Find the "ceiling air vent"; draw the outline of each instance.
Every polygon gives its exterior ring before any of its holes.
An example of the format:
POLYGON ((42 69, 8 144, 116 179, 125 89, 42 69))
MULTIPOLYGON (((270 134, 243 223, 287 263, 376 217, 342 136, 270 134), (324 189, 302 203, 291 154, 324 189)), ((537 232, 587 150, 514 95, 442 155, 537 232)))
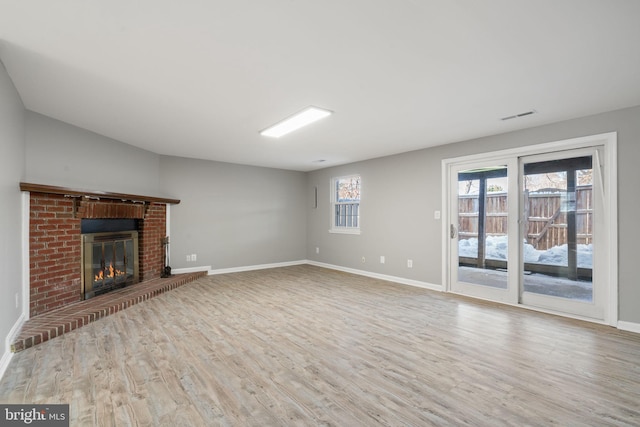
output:
POLYGON ((504 117, 500 119, 500 120, 504 121, 514 119, 519 118, 530 115, 534 114, 537 112, 535 110, 531 110, 526 112, 525 112, 514 115, 504 117))

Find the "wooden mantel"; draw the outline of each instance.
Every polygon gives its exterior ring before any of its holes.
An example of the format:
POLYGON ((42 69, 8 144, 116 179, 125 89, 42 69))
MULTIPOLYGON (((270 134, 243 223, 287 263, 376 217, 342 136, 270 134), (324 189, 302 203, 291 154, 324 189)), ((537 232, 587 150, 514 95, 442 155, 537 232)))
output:
POLYGON ((39 193, 57 194, 69 197, 84 197, 92 199, 107 199, 137 202, 169 204, 179 204, 181 200, 160 197, 128 194, 77 189, 39 184, 21 182, 20 187, 21 191, 25 191, 39 193))

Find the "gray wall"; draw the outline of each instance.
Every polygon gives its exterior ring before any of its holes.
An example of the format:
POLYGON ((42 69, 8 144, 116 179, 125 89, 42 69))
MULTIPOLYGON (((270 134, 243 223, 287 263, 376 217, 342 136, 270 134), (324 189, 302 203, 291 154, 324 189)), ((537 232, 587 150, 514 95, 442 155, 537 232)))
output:
POLYGON ((19 184, 25 173, 25 119, 24 107, 18 94, 2 63, 0 61, 0 272, 0 287, 1 291, 0 306, 0 336, 2 340, 0 357, 8 350, 5 346, 5 339, 20 316, 22 304, 22 241, 20 225, 22 221, 22 200, 19 184), (16 308, 15 299, 16 292, 20 297, 19 308, 16 308))
POLYGON ((305 174, 298 172, 238 165, 218 162, 163 156, 161 160, 161 185, 164 191, 181 200, 181 204, 170 206, 171 268, 181 268, 208 266, 217 269, 304 260, 306 255, 305 247, 306 235, 305 174), (197 262, 186 262, 186 254, 197 254, 197 262))
POLYGON ((308 208, 307 247, 307 258, 336 265, 437 284, 441 284, 441 220, 433 220, 433 211, 442 209, 441 159, 561 140, 614 131, 618 133, 619 319, 628 322, 640 323, 640 284, 635 266, 636 242, 640 241, 640 228, 636 225, 640 204, 637 187, 640 182, 640 168, 637 163, 640 158, 640 106, 622 110, 444 146, 312 172, 308 174, 307 193, 311 193, 317 185, 319 193, 318 209, 308 208), (359 172, 362 176, 361 236, 329 234, 329 182, 332 177, 359 172), (414 269, 408 269, 405 262, 409 258, 414 259, 414 269), (386 265, 379 264, 379 255, 386 255, 386 265), (362 255, 366 257, 367 263, 360 262, 362 255), (315 247, 320 247, 320 254, 315 254, 315 247))
POLYGON ((160 172, 158 155, 33 112, 28 111, 26 118, 26 154, 27 158, 26 171, 26 182, 82 189, 156 196, 164 195, 159 185, 160 172))
POLYGON ((440 260, 440 221, 433 220, 433 210, 440 209, 439 190, 439 160, 423 152, 418 155, 413 153, 393 156, 308 173, 307 194, 313 194, 314 187, 318 187, 318 208, 308 208, 309 214, 307 233, 307 259, 325 263, 436 284, 440 283, 439 268, 433 268, 440 260), (329 234, 331 214, 329 188, 331 178, 351 174, 360 174, 362 178, 361 201, 361 235, 329 234), (406 268, 407 258, 413 260, 413 269, 406 268), (379 257, 385 255, 385 264, 380 264, 379 257), (319 255, 315 253, 316 246, 320 251, 319 255))

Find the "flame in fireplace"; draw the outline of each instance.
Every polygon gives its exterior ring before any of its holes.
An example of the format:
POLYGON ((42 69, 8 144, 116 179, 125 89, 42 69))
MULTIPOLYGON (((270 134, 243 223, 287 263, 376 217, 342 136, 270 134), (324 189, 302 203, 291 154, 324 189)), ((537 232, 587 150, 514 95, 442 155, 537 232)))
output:
POLYGON ((126 275, 126 272, 124 271, 119 270, 113 267, 112 263, 111 262, 108 268, 108 274, 104 275, 106 270, 101 270, 98 274, 94 276, 94 281, 101 281, 105 279, 106 278, 114 278, 119 276, 126 275))

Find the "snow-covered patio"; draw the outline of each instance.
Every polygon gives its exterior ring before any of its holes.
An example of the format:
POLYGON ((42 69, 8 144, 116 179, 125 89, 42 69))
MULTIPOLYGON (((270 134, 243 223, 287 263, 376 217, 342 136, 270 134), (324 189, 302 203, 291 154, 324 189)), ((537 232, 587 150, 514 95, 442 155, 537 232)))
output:
MULTIPOLYGON (((528 271, 524 273, 524 291, 582 301, 592 301, 593 295, 593 282, 588 280, 576 280, 528 271)), ((460 266, 458 270, 458 279, 465 282, 506 289, 507 285, 507 273, 505 269, 484 269, 468 266, 460 266)), ((527 264, 564 267, 568 266, 568 244, 553 247, 547 250, 537 250, 531 245, 524 242, 524 260, 527 264)), ((490 260, 507 261, 508 248, 507 236, 486 236, 485 258, 490 260)), ((578 267, 592 269, 593 251, 593 245, 577 244, 577 261, 578 267)), ((473 238, 460 240, 458 247, 460 257, 476 258, 478 253, 478 238, 473 238)))

